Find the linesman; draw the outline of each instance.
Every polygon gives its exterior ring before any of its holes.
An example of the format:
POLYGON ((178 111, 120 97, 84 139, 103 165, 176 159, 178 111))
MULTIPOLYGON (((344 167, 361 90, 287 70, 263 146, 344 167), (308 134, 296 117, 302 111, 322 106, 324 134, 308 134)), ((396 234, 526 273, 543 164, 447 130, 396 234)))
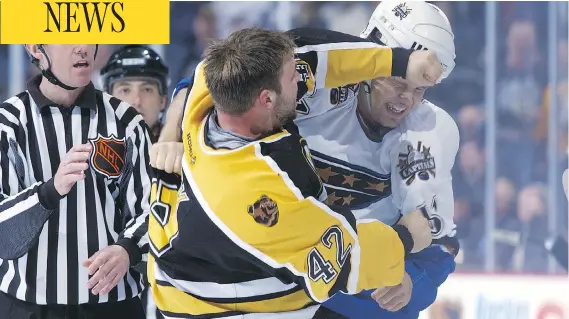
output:
POLYGON ((148 215, 150 187, 153 174, 149 162, 150 135, 141 115, 130 105, 94 88, 91 78, 98 45, 48 45, 34 44, 25 46, 31 62, 41 70, 41 74, 29 80, 26 90, 4 102, 0 107, 0 227, 0 309, 2 317, 14 319, 35 318, 145 318, 139 296, 142 289, 142 275, 131 269, 148 249, 146 220, 148 215))

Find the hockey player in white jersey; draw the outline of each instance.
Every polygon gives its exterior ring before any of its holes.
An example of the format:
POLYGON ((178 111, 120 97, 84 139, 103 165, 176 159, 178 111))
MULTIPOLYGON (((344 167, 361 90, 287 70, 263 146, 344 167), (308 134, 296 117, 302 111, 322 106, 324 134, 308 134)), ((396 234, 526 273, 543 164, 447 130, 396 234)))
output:
MULTIPOLYGON (((350 318, 415 318, 435 300, 438 288, 455 269, 454 257, 459 248, 455 235, 454 206, 451 172, 459 144, 459 133, 455 122, 447 112, 424 99, 425 88, 398 78, 384 78, 333 89, 320 90, 300 101, 298 105, 299 115, 295 122, 301 135, 305 137, 311 150, 313 159, 328 192, 327 203, 331 205, 345 205, 351 208, 358 219, 373 218, 394 225, 401 216, 417 210, 428 216, 433 240, 433 246, 409 257, 406 263, 406 270, 413 282, 411 298, 393 288, 381 289, 372 296, 380 301, 381 309, 371 302, 348 295, 337 294, 324 305, 350 318)), ((382 1, 373 14, 366 29, 361 34, 362 38, 390 46, 435 51, 443 67, 442 80, 450 74, 455 64, 454 36, 447 18, 436 6, 420 1, 382 1)))
MULTIPOLYGON (((372 291, 356 296, 337 294, 326 302, 325 306, 350 318, 417 318, 419 313, 434 301, 438 287, 454 269, 454 255, 458 250, 453 219, 454 203, 450 173, 458 147, 458 130, 452 118, 443 110, 423 99, 425 89, 400 78, 388 78, 331 89, 319 89, 301 99, 297 107, 298 116, 295 122, 301 134, 307 139, 315 165, 327 189, 327 204, 349 207, 359 220, 378 219, 393 226, 402 216, 419 211, 429 218, 434 245, 409 256, 406 263, 407 279, 400 287, 379 289, 373 296, 378 302, 372 299, 372 291), (409 285, 412 281, 412 296, 405 292, 409 285)), ((368 27, 361 35, 361 41, 379 42, 391 47, 400 47, 419 50, 424 49, 434 50, 445 71, 439 80, 446 78, 454 67, 454 40, 450 25, 444 14, 436 7, 421 1, 404 2, 383 0, 373 14, 368 27)), ((300 62, 296 64, 302 80, 314 80, 306 63, 300 62)), ((178 84, 177 92, 192 85, 187 79, 178 84)), ((310 45, 310 39, 295 39, 298 45, 310 45)), ((158 154, 161 147, 168 149, 166 144, 155 147, 158 154)))

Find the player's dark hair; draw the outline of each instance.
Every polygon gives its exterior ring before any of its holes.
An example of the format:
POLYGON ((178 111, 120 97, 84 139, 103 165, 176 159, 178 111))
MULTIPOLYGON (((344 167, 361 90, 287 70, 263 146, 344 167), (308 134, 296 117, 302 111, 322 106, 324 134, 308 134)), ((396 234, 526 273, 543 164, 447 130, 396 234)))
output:
POLYGON ((282 72, 282 67, 287 58, 292 56, 295 46, 293 40, 283 32, 259 28, 248 28, 234 32, 226 39, 213 42, 204 52, 204 70, 207 86, 218 110, 227 113, 236 115, 245 113, 252 107, 255 99, 262 90, 267 89, 272 90, 280 94, 281 90, 280 79, 282 72))

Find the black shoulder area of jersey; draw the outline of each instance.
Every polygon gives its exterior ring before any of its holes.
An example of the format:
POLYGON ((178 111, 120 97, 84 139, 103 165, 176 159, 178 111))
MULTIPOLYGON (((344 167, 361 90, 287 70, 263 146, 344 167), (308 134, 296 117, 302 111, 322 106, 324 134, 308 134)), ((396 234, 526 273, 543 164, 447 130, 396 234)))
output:
POLYGON ((317 174, 311 158, 310 152, 306 142, 298 133, 298 131, 293 123, 284 127, 291 135, 276 141, 268 143, 264 142, 260 143, 262 156, 269 156, 288 177, 301 192, 304 197, 312 196, 318 199, 324 190, 322 182, 317 174))
POLYGON ((176 185, 178 188, 181 184, 181 176, 177 174, 173 173, 168 173, 165 171, 158 169, 153 169, 154 173, 156 179, 164 182, 171 185, 176 185))
POLYGON ((298 28, 292 29, 286 32, 294 41, 297 46, 300 47, 308 45, 315 45, 331 43, 354 42, 370 42, 369 40, 352 35, 336 31, 324 29, 305 27, 298 28))
MULTIPOLYGON (((286 32, 294 41, 296 46, 300 48, 307 46, 324 45, 338 43, 370 42, 369 40, 360 38, 360 37, 340 32, 316 28, 303 27, 292 29, 286 32)), ((297 62, 297 70, 301 75, 301 79, 311 78, 315 78, 318 67, 318 51, 325 50, 327 49, 325 47, 317 50, 298 50, 296 54, 297 62)), ((298 83, 297 102, 310 90, 304 80, 300 80, 298 83)))

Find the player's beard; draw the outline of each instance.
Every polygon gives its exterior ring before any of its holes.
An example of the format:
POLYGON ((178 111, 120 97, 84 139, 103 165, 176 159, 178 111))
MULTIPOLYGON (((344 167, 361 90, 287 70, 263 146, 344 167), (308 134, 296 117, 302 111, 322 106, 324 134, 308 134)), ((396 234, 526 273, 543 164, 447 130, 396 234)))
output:
POLYGON ((279 128, 293 121, 296 117, 296 96, 289 99, 285 97, 281 94, 279 96, 275 115, 277 120, 276 124, 279 128))

